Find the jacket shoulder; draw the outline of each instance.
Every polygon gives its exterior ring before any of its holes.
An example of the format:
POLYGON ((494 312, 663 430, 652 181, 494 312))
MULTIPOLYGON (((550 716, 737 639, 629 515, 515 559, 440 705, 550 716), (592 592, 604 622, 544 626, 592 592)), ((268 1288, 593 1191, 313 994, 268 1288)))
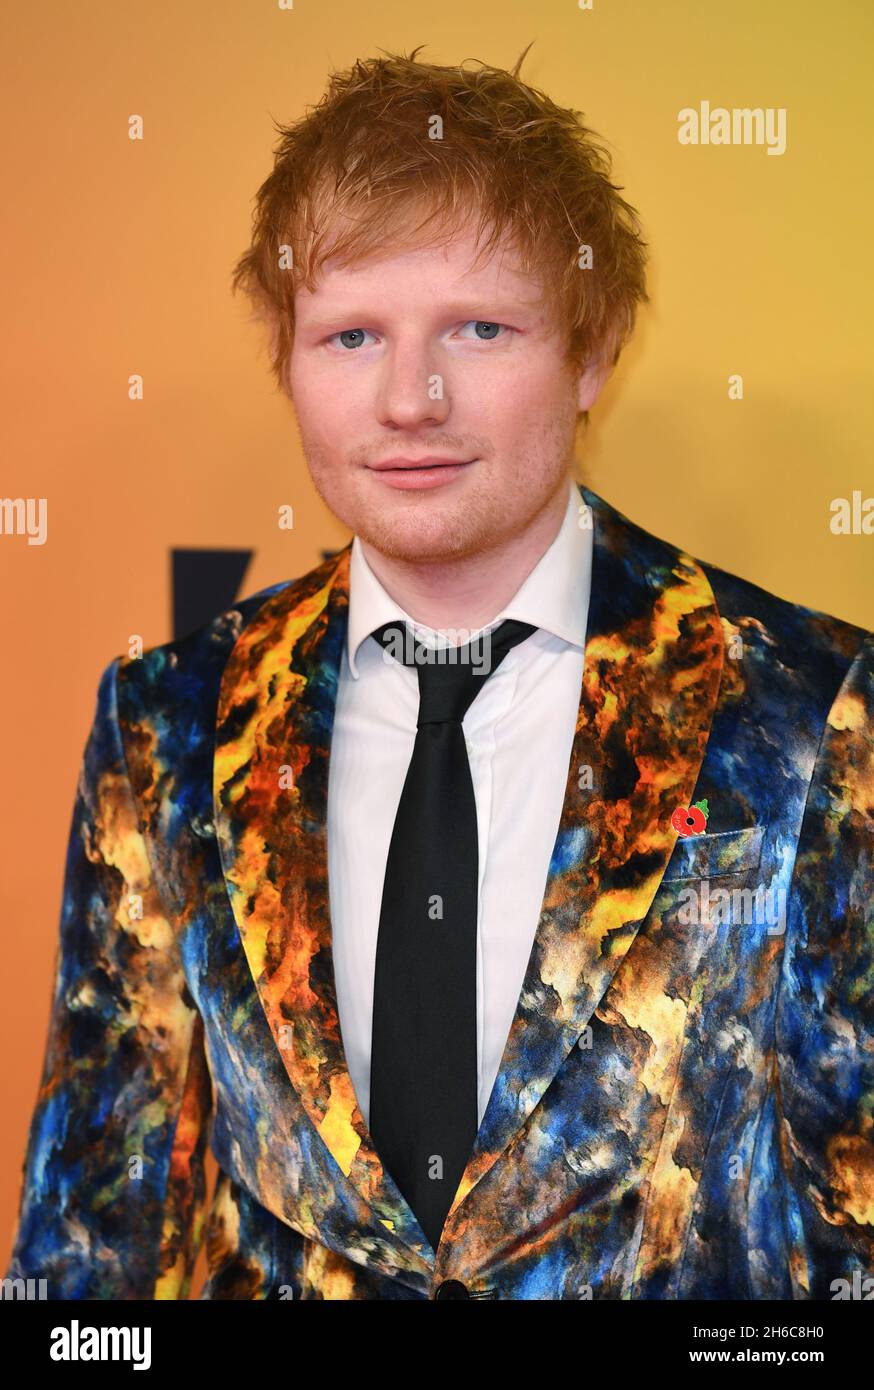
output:
POLYGON ((284 592, 289 609, 319 590, 338 561, 333 553, 325 561, 297 578, 276 582, 237 602, 185 636, 148 647, 138 656, 121 655, 114 658, 101 674, 101 689, 114 680, 120 721, 130 729, 136 726, 153 732, 165 746, 180 745, 197 738, 198 729, 206 740, 212 738, 222 673, 237 641, 267 603, 284 592))
POLYGON ((837 690, 850 667, 868 645, 869 652, 874 641, 874 632, 817 608, 788 600, 749 580, 695 556, 711 585, 721 618, 745 638, 755 638, 771 646, 774 655, 783 665, 821 677, 824 688, 837 690))
MULTIPOLYGON (((819 609, 786 599, 690 551, 687 547, 647 529, 584 484, 577 484, 581 497, 595 509, 602 534, 601 552, 608 560, 615 556, 655 576, 662 586, 682 556, 691 560, 703 571, 711 587, 721 618, 728 624, 742 629, 752 639, 758 636, 765 647, 773 651, 781 661, 788 655, 793 666, 832 660, 839 667, 847 668, 865 647, 874 642, 874 632, 819 609)), ((621 567, 616 574, 621 583, 621 567)))

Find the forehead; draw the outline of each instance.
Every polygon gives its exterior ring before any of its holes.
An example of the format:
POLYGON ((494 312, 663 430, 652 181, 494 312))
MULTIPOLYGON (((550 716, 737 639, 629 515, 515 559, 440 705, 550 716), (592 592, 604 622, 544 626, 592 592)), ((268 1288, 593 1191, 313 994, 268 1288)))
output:
POLYGON ((499 295, 502 301, 536 308, 543 303, 543 285, 539 278, 525 269, 520 253, 506 234, 490 246, 479 240, 473 227, 455 229, 448 239, 415 245, 401 240, 397 246, 366 252, 351 262, 328 254, 315 272, 313 290, 301 285, 295 291, 295 305, 305 309, 307 303, 322 304, 354 294, 400 295, 431 301, 436 294, 443 300, 499 295))

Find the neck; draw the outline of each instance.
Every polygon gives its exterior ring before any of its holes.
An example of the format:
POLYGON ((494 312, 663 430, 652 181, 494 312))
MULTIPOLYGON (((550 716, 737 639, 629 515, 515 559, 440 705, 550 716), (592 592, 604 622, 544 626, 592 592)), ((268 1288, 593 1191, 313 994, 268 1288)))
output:
POLYGON ((524 530, 494 548, 466 557, 434 562, 407 561, 383 554, 362 541, 362 550, 369 565, 387 593, 418 623, 435 629, 456 628, 474 632, 491 622, 517 591, 558 535, 567 508, 568 478, 563 475, 560 485, 524 530))

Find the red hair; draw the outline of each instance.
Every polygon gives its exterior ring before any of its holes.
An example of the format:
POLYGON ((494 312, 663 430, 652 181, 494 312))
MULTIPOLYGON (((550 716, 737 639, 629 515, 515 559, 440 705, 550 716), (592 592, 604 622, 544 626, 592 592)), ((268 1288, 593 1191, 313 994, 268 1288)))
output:
POLYGON ((522 269, 541 283, 567 334, 568 358, 579 366, 597 360, 614 365, 632 332, 638 303, 648 302, 644 271, 646 251, 636 212, 611 181, 611 157, 578 112, 559 106, 517 77, 527 48, 510 72, 481 63, 476 70, 418 62, 414 52, 356 62, 348 71, 333 74, 321 102, 289 127, 274 123, 280 134, 271 174, 257 192, 251 245, 234 266, 233 289, 242 288, 270 327, 272 370, 281 386, 293 340, 295 287, 314 288, 319 268, 329 254, 340 264, 354 264, 375 252, 441 243, 475 214, 479 256, 488 253, 505 234, 519 255, 522 269), (582 268, 583 247, 591 247, 591 268, 582 268))

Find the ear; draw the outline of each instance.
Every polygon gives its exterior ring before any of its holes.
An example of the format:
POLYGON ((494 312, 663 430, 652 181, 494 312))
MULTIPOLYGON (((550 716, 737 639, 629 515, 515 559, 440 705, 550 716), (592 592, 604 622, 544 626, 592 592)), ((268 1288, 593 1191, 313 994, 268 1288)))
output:
POLYGON ((597 359, 584 368, 577 381, 577 388, 578 410, 582 412, 588 411, 596 401, 613 370, 612 364, 597 359))

